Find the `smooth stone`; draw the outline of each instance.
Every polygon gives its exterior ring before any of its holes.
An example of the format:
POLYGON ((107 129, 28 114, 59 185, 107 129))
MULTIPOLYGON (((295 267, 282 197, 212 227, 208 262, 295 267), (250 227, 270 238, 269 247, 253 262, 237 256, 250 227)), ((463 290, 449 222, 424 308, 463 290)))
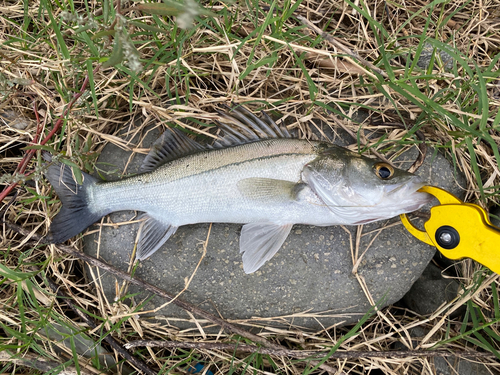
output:
POLYGON ((125 363, 117 364, 113 355, 109 354, 109 351, 101 346, 101 344, 97 342, 82 332, 80 327, 69 325, 62 325, 55 323, 52 324, 48 323, 43 330, 43 334, 49 338, 53 344, 52 349, 59 355, 66 352, 74 351, 78 355, 88 359, 99 362, 99 367, 101 370, 105 369, 111 373, 126 375, 130 375, 137 372, 125 363), (117 365, 119 369, 118 372, 117 365))
POLYGON ((447 278, 443 277, 440 269, 431 262, 426 268, 422 274, 413 285, 408 293, 402 299, 411 310, 421 315, 426 315, 434 313, 442 304, 452 301, 457 296, 460 285, 455 279, 447 278))
POLYGON ((4 110, 0 110, 0 119, 9 127, 20 130, 24 130, 28 128, 33 122, 33 121, 27 118, 20 112, 9 109, 4 110))
POLYGON ((497 206, 490 210, 489 217, 492 224, 498 227, 500 227, 500 207, 497 206))
POLYGON ((425 43, 422 50, 418 60, 417 65, 422 69, 428 69, 431 62, 433 55, 435 60, 433 65, 437 65, 437 56, 440 58, 444 68, 448 70, 452 69, 454 60, 452 56, 448 52, 454 53, 452 46, 446 46, 445 50, 436 49, 429 43, 425 43))
MULTIPOLYGON (((356 249, 356 236, 360 229, 354 226, 315 227, 304 225, 295 225, 281 250, 257 272, 248 275, 243 272, 238 240, 241 226, 232 224, 200 224, 181 227, 158 252, 139 264, 134 275, 175 295, 183 290, 186 280, 194 275, 189 287, 178 297, 214 314, 241 324, 290 327, 290 325, 317 330, 336 324, 349 324, 357 321, 372 308, 360 284, 362 279, 373 300, 384 307, 401 299, 421 274, 435 253, 435 248, 420 242, 405 230, 398 218, 363 226, 356 256, 361 257, 356 276, 353 272, 353 257, 351 245, 356 249), (195 273, 196 266, 202 256, 204 242, 209 236, 205 256, 195 273)), ((116 226, 102 226, 99 248, 97 231, 84 237, 84 251, 94 256, 99 252, 99 257, 121 270, 128 270, 139 223, 116 226)), ((428 182, 460 195, 461 191, 456 182, 457 178, 450 163, 441 155, 430 150, 423 165, 418 171, 428 182)), ((103 150, 97 165, 99 169, 116 172, 123 171, 127 162, 127 174, 136 171, 145 155, 136 155, 130 159, 131 154, 109 143, 103 150)), ((173 304, 170 304, 151 315, 179 329, 198 330, 194 320, 185 311, 173 304)), ((102 272, 98 281, 110 302, 124 296, 116 296, 116 277, 102 272)), ((104 219, 104 223, 117 223, 129 221, 137 217, 135 212, 117 212, 104 219)), ((150 295, 131 285, 126 293, 134 295, 132 305, 146 300, 150 295)), ((143 306, 143 310, 152 310, 164 304, 165 300, 154 297, 143 306)), ((416 152, 401 155, 401 168, 408 168, 414 159, 416 152)), ((141 147, 149 146, 157 136, 155 131, 150 131, 141 147)), ((200 321, 202 328, 212 324, 200 321)), ((342 144, 343 139, 333 140, 342 144)))
POLYGON ((490 375, 495 372, 490 371, 494 369, 488 369, 488 365, 478 362, 469 361, 458 357, 449 357, 445 358, 441 357, 434 357, 434 363, 436 374, 441 375, 490 375))
MULTIPOLYGON (((488 368, 486 364, 453 356, 445 357, 437 357, 428 358, 428 360, 434 367, 435 374, 440 375, 488 375, 493 373, 488 368)), ((396 342, 394 346, 394 350, 405 350, 417 348, 421 341, 430 331, 429 329, 417 326, 413 328, 409 329, 409 334, 412 339, 412 348, 408 348, 400 342, 396 342)), ((421 363, 414 363, 414 366, 419 370, 423 370, 421 363)))

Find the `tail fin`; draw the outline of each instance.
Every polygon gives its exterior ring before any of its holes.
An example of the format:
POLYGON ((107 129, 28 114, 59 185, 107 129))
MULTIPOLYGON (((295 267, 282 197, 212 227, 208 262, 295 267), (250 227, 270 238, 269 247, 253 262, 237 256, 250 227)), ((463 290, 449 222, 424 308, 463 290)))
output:
POLYGON ((48 239, 52 243, 61 243, 75 236, 97 221, 107 213, 93 212, 89 205, 87 192, 90 187, 98 182, 97 179, 81 171, 83 178, 83 184, 79 185, 73 176, 71 167, 58 163, 49 166, 46 176, 54 188, 62 203, 62 207, 58 214, 53 218, 48 239))

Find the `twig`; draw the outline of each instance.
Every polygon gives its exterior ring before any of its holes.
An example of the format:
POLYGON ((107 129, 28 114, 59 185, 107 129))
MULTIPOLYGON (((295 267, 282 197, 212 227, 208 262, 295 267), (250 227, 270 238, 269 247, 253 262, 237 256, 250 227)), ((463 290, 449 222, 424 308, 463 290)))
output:
POLYGON ((253 345, 241 344, 214 343, 204 342, 182 342, 166 341, 144 340, 136 340, 123 345, 128 349, 139 347, 150 347, 173 348, 221 350, 248 352, 279 356, 286 356, 301 359, 314 357, 316 359, 321 356, 329 355, 329 358, 336 359, 382 358, 397 358, 420 357, 449 357, 451 356, 473 358, 496 358, 493 354, 468 351, 452 351, 454 352, 431 350, 409 350, 387 351, 337 351, 331 355, 328 351, 303 350, 275 349, 258 347, 253 345))
POLYGON ((388 74, 383 71, 368 61, 359 56, 358 54, 352 51, 341 43, 335 39, 336 38, 325 32, 304 17, 299 15, 298 14, 297 18, 304 24, 319 35, 329 43, 343 52, 348 55, 362 63, 364 65, 371 69, 385 78, 388 78, 388 74))
MULTIPOLYGON (((68 104, 63 112, 49 133, 38 145, 44 145, 59 131, 62 126, 64 119, 76 101, 85 93, 87 86, 89 82, 89 76, 87 75, 83 83, 79 92, 74 95, 72 100, 68 104)), ((36 151, 35 149, 32 149, 27 151, 27 152, 21 161, 16 170, 17 173, 24 173, 29 163, 36 151)), ((2 202, 7 196, 18 184, 18 182, 11 182, 0 194, 0 202, 2 202)), ((42 130, 39 122, 37 128, 37 134, 35 137, 33 144, 35 144, 38 139, 38 132, 42 130)), ((97 66, 94 70, 94 76, 99 70, 101 65, 97 65, 97 66)))
MULTIPOLYGON (((267 347, 278 349, 284 349, 279 345, 275 344, 257 335, 253 334, 203 310, 179 299, 174 299, 173 295, 155 286, 132 276, 100 260, 81 252, 75 250, 71 247, 58 244, 57 248, 70 255, 80 259, 94 266, 99 267, 114 275, 119 277, 129 282, 168 300, 173 300, 174 304, 194 314, 202 317, 223 328, 228 331, 239 335, 267 347)), ((26 236, 31 233, 29 231, 16 224, 6 220, 4 222, 9 229, 26 236)), ((31 240, 38 243, 48 244, 46 240, 37 234, 31 234, 31 240)))
MULTIPOLYGON (((133 356, 127 351, 111 336, 110 332, 107 332, 103 327, 102 332, 105 341, 114 349, 121 355, 130 363, 139 369, 146 374, 151 375, 156 375, 157 373, 150 368, 141 360, 133 356)), ((50 287, 55 294, 66 302, 73 312, 79 316, 84 322, 94 330, 97 326, 93 320, 88 317, 85 313, 75 306, 70 297, 69 297, 51 280, 52 279, 45 274, 45 279, 48 283, 50 287)))
MULTIPOLYGON (((132 276, 100 260, 81 252, 75 250, 71 247, 59 244, 57 248, 70 255, 80 259, 92 265, 103 269, 112 274, 153 293, 172 302, 178 306, 191 313, 199 316, 211 322, 220 326, 225 330, 241 336, 271 349, 278 350, 287 349, 279 344, 274 344, 264 338, 249 332, 201 309, 191 304, 175 298, 175 296, 153 285, 132 276)), ((12 230, 25 236, 31 233, 18 225, 7 220, 3 220, 0 218, 7 227, 12 230)), ((35 233, 31 235, 31 242, 47 244, 49 242, 35 233)), ((337 369, 332 366, 325 364, 321 364, 320 368, 330 373, 336 373, 337 369)), ((311 361, 312 366, 318 363, 311 361)))
MULTIPOLYGON (((33 156, 36 150, 32 149, 27 151, 27 152, 19 164, 16 169, 16 173, 24 173, 27 166, 29 162, 33 156)), ((33 140, 32 144, 37 144, 38 141, 41 135, 41 134, 43 127, 39 117, 38 110, 36 102, 34 104, 34 111, 37 122, 37 126, 35 136, 33 140)))
MULTIPOLYGON (((364 59, 338 41, 337 42, 336 38, 325 32, 304 17, 300 15, 296 17, 309 28, 317 33, 329 43, 343 52, 365 65, 385 78, 389 77, 386 73, 368 61, 364 59)), ((408 170, 410 173, 414 173, 423 163, 425 158, 427 147, 425 143, 425 138, 421 132, 417 131, 415 133, 422 142, 418 146, 420 153, 416 160, 408 170)), ((401 124, 394 124, 383 124, 386 125, 391 125, 406 128, 401 124)), ((354 137, 354 135, 348 129, 344 128, 346 130, 354 137)), ((333 115, 330 116, 335 119, 333 115)))

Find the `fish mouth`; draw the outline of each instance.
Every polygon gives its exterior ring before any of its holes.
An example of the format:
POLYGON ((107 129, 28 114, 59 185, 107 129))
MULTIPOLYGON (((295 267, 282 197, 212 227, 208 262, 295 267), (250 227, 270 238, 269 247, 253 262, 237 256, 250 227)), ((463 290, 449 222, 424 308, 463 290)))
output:
MULTIPOLYGON (((394 195, 399 193, 399 195, 405 195, 417 193, 419 189, 426 185, 425 181, 421 178, 419 176, 415 176, 415 177, 405 184, 401 184, 389 185, 385 187, 385 194, 388 196, 394 195)), ((426 194, 425 192, 421 194, 426 194)))
POLYGON ((404 208, 406 212, 410 212, 415 211, 421 208, 432 201, 432 196, 429 194, 416 191, 408 198, 411 199, 411 203, 405 206, 404 208))
POLYGON ((403 212, 411 212, 419 209, 432 201, 432 195, 417 191, 427 184, 422 178, 416 176, 405 184, 388 186, 386 188, 386 194, 399 202, 397 205, 401 208, 403 212))

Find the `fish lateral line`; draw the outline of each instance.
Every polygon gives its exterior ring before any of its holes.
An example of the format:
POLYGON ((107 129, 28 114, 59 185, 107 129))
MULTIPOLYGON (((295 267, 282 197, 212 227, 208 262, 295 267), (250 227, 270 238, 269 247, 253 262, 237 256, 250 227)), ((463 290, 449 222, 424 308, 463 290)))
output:
POLYGON ((104 182, 82 171, 83 185, 76 184, 71 166, 55 163, 49 166, 46 175, 61 200, 62 208, 52 220, 48 237, 51 243, 61 243, 77 235, 109 213, 131 209, 144 212, 137 240, 137 260, 143 260, 155 254, 182 224, 209 222, 243 223, 240 241, 244 273, 254 273, 280 249, 294 224, 317 225, 352 225, 386 219, 418 209, 429 201, 424 193, 415 193, 422 184, 419 177, 395 168, 392 172, 377 175, 375 166, 380 160, 368 158, 338 146, 324 142, 294 139, 285 127, 279 127, 267 114, 260 119, 243 106, 235 106, 228 112, 220 112, 220 120, 217 124, 224 134, 213 145, 202 146, 178 129, 168 130, 154 143, 138 174, 115 182, 104 182), (342 194, 340 180, 354 193, 341 199, 351 204, 334 205, 335 197, 342 194), (372 205, 356 201, 356 197, 379 202, 372 205), (386 194, 378 187, 393 186, 392 194, 386 194), (195 166, 206 168, 202 171, 192 170, 195 166))

